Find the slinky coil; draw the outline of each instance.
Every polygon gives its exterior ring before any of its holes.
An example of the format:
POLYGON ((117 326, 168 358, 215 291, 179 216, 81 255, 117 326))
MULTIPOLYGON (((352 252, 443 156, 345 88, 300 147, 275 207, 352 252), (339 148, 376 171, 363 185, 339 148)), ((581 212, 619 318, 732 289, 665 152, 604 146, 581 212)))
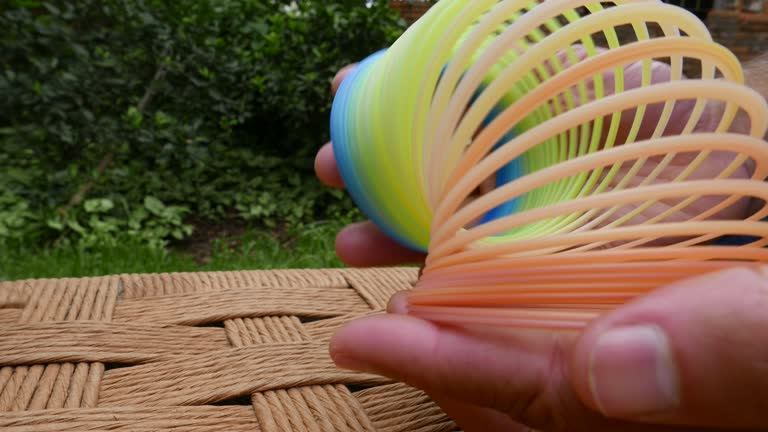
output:
POLYGON ((438 322, 555 329, 578 329, 600 314, 656 288, 681 279, 737 265, 754 266, 767 262, 768 208, 768 144, 762 139, 768 127, 768 109, 762 96, 743 85, 742 66, 733 54, 713 41, 702 21, 683 9, 656 1, 633 0, 597 3, 568 0, 440 0, 388 49, 363 60, 345 79, 334 100, 331 122, 332 144, 345 185, 361 210, 388 235, 410 248, 427 252, 426 264, 418 284, 408 297, 410 313, 438 322), (733 235, 749 237, 743 245, 720 245, 716 239, 733 235), (682 72, 686 64, 699 64, 702 77, 688 80, 682 72), (731 217, 749 201, 755 204, 747 217, 731 217), (653 79, 660 63, 670 65, 666 79, 653 79), (626 83, 630 68, 641 75, 638 83, 626 83), (747 131, 731 128, 739 115, 747 131), (496 188, 483 190, 490 180, 496 188))

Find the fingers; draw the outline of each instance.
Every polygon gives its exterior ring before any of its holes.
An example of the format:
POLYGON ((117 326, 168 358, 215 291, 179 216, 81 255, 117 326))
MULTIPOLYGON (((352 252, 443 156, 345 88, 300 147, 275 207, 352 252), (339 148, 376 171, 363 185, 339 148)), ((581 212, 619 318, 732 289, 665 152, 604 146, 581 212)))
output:
POLYGON ((445 398, 460 400, 465 403, 492 408, 505 413, 526 409, 525 402, 531 399, 524 396, 517 401, 509 395, 535 395, 540 392, 545 381, 547 362, 546 358, 517 348, 512 344, 502 344, 450 329, 437 327, 433 324, 407 316, 397 315, 382 315, 355 321, 337 332, 331 342, 330 350, 335 363, 341 367, 383 375, 422 389, 433 389, 445 398))
MULTIPOLYGON (((331 143, 327 143, 317 153, 314 164, 314 168, 317 176, 321 182, 327 186, 334 188, 343 188, 344 184, 343 180, 339 172, 334 155, 331 143)), ((351 64, 341 69, 332 80, 331 87, 332 94, 335 95, 344 79, 354 68, 356 64, 351 64)))
POLYGON ((630 304, 599 320, 585 332, 575 349, 572 375, 575 388, 585 403, 610 417, 657 423, 681 424, 705 427, 768 428, 768 324, 768 278, 765 273, 742 269, 736 269, 692 279, 653 293, 630 304))
POLYGON ((492 409, 469 404, 465 402, 445 396, 441 394, 428 392, 431 399, 465 432, 482 432, 493 431, 516 432, 533 432, 531 429, 512 420, 508 415, 492 409))
POLYGON ((344 188, 344 182, 340 174, 334 155, 332 145, 329 143, 323 146, 317 153, 314 164, 315 173, 319 180, 328 187, 337 188, 344 188))
POLYGON ((339 367, 386 376, 421 389, 434 396, 438 404, 468 432, 500 430, 527 431, 521 425, 538 430, 578 432, 582 431, 599 432, 605 431, 646 432, 670 431, 670 428, 648 429, 643 425, 605 418, 579 401, 567 378, 565 347, 542 334, 494 334, 442 327, 408 316, 387 314, 366 318, 350 323, 335 334, 330 345, 331 356, 339 367))
POLYGON ((345 227, 336 237, 336 252, 339 258, 347 265, 358 267, 381 266, 390 266, 421 263, 424 259, 424 254, 407 248, 393 240, 380 230, 371 222, 364 222, 345 227))
POLYGON ((336 75, 333 80, 331 85, 332 93, 334 96, 344 79, 354 68, 357 64, 350 64, 341 69, 336 75))
MULTIPOLYGON (((337 235, 336 242, 337 255, 347 265, 359 267, 402 265, 424 262, 424 254, 405 248, 390 238, 370 222, 348 226, 337 235)), ((344 181, 340 174, 333 151, 332 145, 328 143, 319 150, 315 158, 314 169, 319 180, 325 185, 335 188, 344 188, 344 181)), ((355 65, 353 64, 341 69, 334 78, 331 86, 333 94, 335 94, 346 76, 351 72, 355 65)))

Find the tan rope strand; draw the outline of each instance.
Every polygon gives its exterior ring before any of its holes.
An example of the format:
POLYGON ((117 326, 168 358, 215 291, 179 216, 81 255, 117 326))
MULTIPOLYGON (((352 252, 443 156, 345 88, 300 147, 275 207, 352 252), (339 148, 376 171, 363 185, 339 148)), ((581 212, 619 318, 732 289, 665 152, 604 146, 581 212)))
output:
POLYGON ((280 417, 287 419, 290 426, 287 430, 306 432, 318 432, 319 428, 313 418, 311 413, 303 399, 295 390, 290 388, 272 391, 267 393, 268 397, 272 396, 275 400, 275 407, 279 413, 281 413, 280 417))
MULTIPOLYGON (((362 426, 347 404, 357 404, 353 397, 343 401, 331 411, 325 408, 341 398, 331 398, 324 386, 305 386, 254 393, 251 398, 255 414, 263 430, 268 431, 280 431, 284 430, 299 431, 363 431, 371 429, 362 426), (318 395, 322 395, 324 400, 318 401, 318 395)), ((294 316, 268 316, 254 319, 249 318, 228 320, 224 323, 230 343, 234 346, 245 346, 275 343, 298 342, 311 340, 299 319, 294 316)), ((344 386, 337 387, 346 390, 344 386)))
POLYGON ((60 365, 50 365, 53 366, 59 366, 58 370, 58 374, 54 383, 46 408, 49 409, 64 408, 64 405, 69 393, 69 389, 73 379, 74 365, 73 363, 64 363, 60 365))
POLYGON ((13 370, 15 370, 11 367, 6 367, 8 366, 0 368, 0 393, 1 395, 10 379, 13 374, 13 370))
POLYGON ((333 289, 299 288, 284 292, 276 292, 267 288, 259 287, 246 290, 230 290, 213 293, 201 293, 126 300, 118 304, 115 309, 114 321, 125 321, 130 322, 139 321, 183 325, 196 325, 211 322, 221 322, 228 319, 236 318, 282 315, 295 315, 321 318, 341 315, 352 312, 362 312, 370 310, 355 293, 349 290, 333 289))
POLYGON ((277 427, 274 431, 289 430, 294 430, 301 431, 305 429, 301 423, 296 421, 291 414, 296 410, 293 408, 288 410, 284 407, 279 394, 285 390, 276 390, 274 391, 264 392, 263 395, 266 402, 266 407, 270 410, 277 427))
POLYGON ((90 365, 86 363, 77 363, 74 367, 68 393, 63 405, 64 408, 76 408, 80 407, 83 393, 88 375, 89 375, 90 365))
POLYGON ((15 404, 15 398, 30 368, 23 366, 16 368, 4 387, 3 391, 0 395, 0 412, 5 411, 9 411, 15 404))
POLYGON ((195 293, 257 286, 264 287, 296 288, 307 287, 332 288, 347 287, 346 282, 340 273, 335 270, 319 269, 315 270, 297 269, 293 270, 261 270, 230 272, 188 273, 137 275, 123 276, 124 290, 123 299, 131 299, 188 293, 195 293))
MULTIPOLYGON (((103 318, 103 313, 112 314, 111 308, 103 301, 94 305, 96 299, 116 298, 115 278, 86 278, 78 279, 42 280, 29 282, 30 292, 34 293, 21 315, 20 322, 27 322, 32 324, 6 326, 0 334, 0 346, 4 347, 0 353, 4 365, 25 365, 16 368, 17 379, 13 380, 14 385, 19 383, 19 377, 24 376, 16 389, 8 387, 4 390, 6 401, 12 393, 13 404, 0 406, 0 410, 33 410, 79 406, 90 366, 86 364, 56 363, 61 360, 56 354, 46 353, 46 346, 50 346, 50 342, 40 341, 46 337, 46 332, 31 331, 20 335, 18 330, 27 327, 57 329, 60 336, 55 342, 68 339, 62 332, 62 327, 75 320, 97 320, 103 318), (8 341, 16 341, 15 345, 8 346, 8 341)), ((98 381, 91 380, 91 385, 99 385, 98 381)), ((104 371, 102 365, 95 370, 104 371)))
POLYGON ((58 293, 62 284, 63 280, 61 281, 53 281, 49 282, 53 286, 47 287, 42 284, 36 285, 31 291, 30 300, 25 307, 20 322, 28 322, 41 321, 46 308, 54 296, 54 293, 58 293))
POLYGON ((181 355, 201 354, 228 347, 224 332, 217 328, 188 328, 177 326, 168 326, 107 323, 87 321, 55 322, 7 326, 0 334, 0 364, 13 365, 67 362, 110 362, 143 363, 162 360, 169 360, 181 355))
POLYGON ((188 405, 210 403, 257 392, 289 387, 337 383, 361 385, 386 382, 383 378, 336 369, 329 357, 326 345, 303 343, 275 344, 229 349, 202 355, 183 357, 173 361, 155 363, 108 371, 104 377, 101 391, 100 406, 118 406, 128 404, 188 405))
MULTIPOLYGON (((69 390, 69 384, 78 385, 77 381, 73 374, 76 367, 70 363, 52 364, 45 366, 45 381, 38 382, 38 387, 34 401, 37 408, 46 408, 50 409, 76 406, 67 406, 66 402, 72 394, 69 390), (45 406, 40 402, 45 402, 45 406)), ((75 320, 79 314, 83 313, 86 317, 90 317, 91 303, 84 301, 90 297, 95 297, 95 290, 89 288, 91 279, 85 279, 86 286, 80 289, 75 289, 72 300, 69 304, 61 303, 55 321, 70 320, 75 320), (63 318, 61 314, 67 314, 63 318)), ((41 366, 33 366, 37 369, 41 366)))
POLYGON ((39 381, 45 369, 43 366, 33 366, 28 369, 20 386, 19 387, 12 404, 10 410, 15 411, 21 411, 26 409, 36 390, 39 381))
MULTIPOLYGON (((43 366, 36 365, 31 367, 23 366, 16 367, 12 376, 0 395, 0 411, 16 411, 25 409, 33 397, 33 393, 44 370, 43 366)), ((66 280, 45 281, 33 290, 32 301, 27 304, 22 314, 20 321, 46 321, 54 318, 63 299, 73 294, 66 284, 66 280), (54 286, 45 286, 49 284, 54 286)), ((55 372, 48 375, 55 375, 55 372)))
MULTIPOLYGON (((328 355, 328 338, 340 326, 354 319, 383 311, 371 304, 383 305, 393 292, 411 287, 417 276, 416 269, 308 271, 258 271, 25 281, 12 285, 32 294, 21 301, 14 293, 18 321, 0 327, 0 430, 11 432, 52 431, 239 431, 436 431, 452 424, 424 394, 383 391, 376 404, 368 395, 379 386, 389 387, 390 379, 337 369, 328 355), (252 407, 208 406, 233 400, 249 395, 252 407), (347 386, 370 388, 353 394, 347 386), (122 366, 105 371, 105 362, 122 366), (131 291, 150 295, 123 297, 131 291), (381 407, 390 407, 389 416, 381 407)), ((4 299, 12 298, 7 284, 2 286, 4 299)))
POLYGON ((95 408, 98 402, 98 398, 101 382, 105 369, 104 363, 92 363, 90 367, 88 376, 86 380, 82 397, 81 406, 85 408, 95 408))
POLYGON ((390 298, 395 292, 405 290, 411 289, 417 278, 418 271, 415 267, 411 269, 367 269, 363 270, 351 269, 344 272, 345 277, 351 287, 355 289, 358 293, 369 305, 372 309, 377 310, 385 309, 390 298))
POLYGON ((0 309, 0 326, 2 326, 18 322, 21 317, 21 310, 13 308, 7 308, 3 309, 0 309))
POLYGON ((224 326, 229 344, 233 347, 243 346, 253 344, 245 339, 250 337, 246 331, 244 331, 245 325, 242 318, 234 318, 224 322, 224 326))
POLYGON ((430 402, 426 394, 420 391, 402 384, 394 384, 386 386, 382 386, 361 391, 356 395, 375 427, 377 431, 400 432, 412 431, 437 432, 457 430, 455 424, 435 405, 430 402))
POLYGON ((22 281, 18 282, 0 282, 0 308, 23 308, 28 303, 31 292, 31 287, 29 281, 22 281))
MULTIPOLYGON (((78 364, 75 372, 77 376, 73 382, 74 388, 70 393, 64 405, 67 408, 82 407, 95 407, 98 399, 99 390, 105 368, 103 363, 82 363, 78 364)), ((93 293, 93 295, 88 295, 79 314, 80 319, 104 321, 111 321, 116 304, 121 282, 119 278, 112 278, 108 279, 92 279, 99 282, 96 288, 88 290, 89 294, 93 293)))
MULTIPOLYGON (((300 389, 289 389, 289 392, 296 392, 298 397, 302 398, 301 403, 306 405, 308 411, 314 420, 318 429, 322 431, 331 430, 341 430, 346 429, 339 426, 348 424, 343 413, 338 412, 330 406, 330 399, 326 395, 325 388, 328 386, 316 386, 312 387, 307 387, 300 389)), ((337 386, 345 389, 347 387, 337 386)), ((338 390, 334 388, 332 392, 338 390)))
POLYGON ((339 412, 343 413, 343 417, 347 422, 349 429, 355 431, 374 431, 375 429, 371 421, 364 412, 358 400, 352 394, 347 387, 338 385, 334 387, 328 386, 323 387, 324 392, 332 402, 333 409, 328 410, 331 412, 339 412))
POLYGON ((361 314, 350 314, 328 319, 316 321, 306 324, 305 327, 312 340, 317 342, 328 343, 335 332, 344 325, 354 320, 373 315, 378 314, 383 312, 383 310, 376 310, 361 314))
POLYGON ((21 413, 0 413, 0 429, 4 432, 22 432, 109 431, 125 432, 146 431, 173 431, 184 430, 198 432, 259 432, 260 430, 253 417, 252 410, 247 407, 209 407, 175 407, 171 408, 133 407, 102 409, 75 409, 48 411, 37 411, 21 413))

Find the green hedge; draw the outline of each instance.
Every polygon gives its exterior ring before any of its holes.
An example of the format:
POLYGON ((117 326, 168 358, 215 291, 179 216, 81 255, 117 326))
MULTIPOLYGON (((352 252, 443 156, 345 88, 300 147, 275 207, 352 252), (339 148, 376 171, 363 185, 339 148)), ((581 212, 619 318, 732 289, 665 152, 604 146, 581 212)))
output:
POLYGON ((0 93, 5 97, 0 111, 0 239, 16 238, 43 243, 54 241, 101 241, 127 233, 158 242, 189 235, 188 218, 239 217, 270 225, 333 217, 352 208, 344 193, 323 189, 312 177, 312 155, 328 137, 329 83, 338 69, 392 43, 405 26, 386 2, 314 0, 288 1, 266 0, 89 0, 51 1, 11 0, 0 7, 0 43, 3 47, 0 93))

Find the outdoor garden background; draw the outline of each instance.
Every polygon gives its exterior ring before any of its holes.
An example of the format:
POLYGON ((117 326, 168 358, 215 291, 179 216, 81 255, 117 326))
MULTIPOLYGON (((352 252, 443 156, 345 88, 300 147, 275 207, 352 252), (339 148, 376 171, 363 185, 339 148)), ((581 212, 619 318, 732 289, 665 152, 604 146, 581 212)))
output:
MULTIPOLYGON (((313 155, 328 139, 328 117, 331 101, 330 82, 338 69, 390 45, 432 2, 341 0, 80 0, 58 1, 4 0, 0 4, 0 279, 82 276, 114 273, 341 266, 334 253, 334 235, 344 224, 362 219, 344 192, 325 188, 314 178, 313 155)), ((688 1, 672 2, 695 11, 708 23, 715 37, 745 60, 768 48, 768 24, 765 1, 688 1)))

